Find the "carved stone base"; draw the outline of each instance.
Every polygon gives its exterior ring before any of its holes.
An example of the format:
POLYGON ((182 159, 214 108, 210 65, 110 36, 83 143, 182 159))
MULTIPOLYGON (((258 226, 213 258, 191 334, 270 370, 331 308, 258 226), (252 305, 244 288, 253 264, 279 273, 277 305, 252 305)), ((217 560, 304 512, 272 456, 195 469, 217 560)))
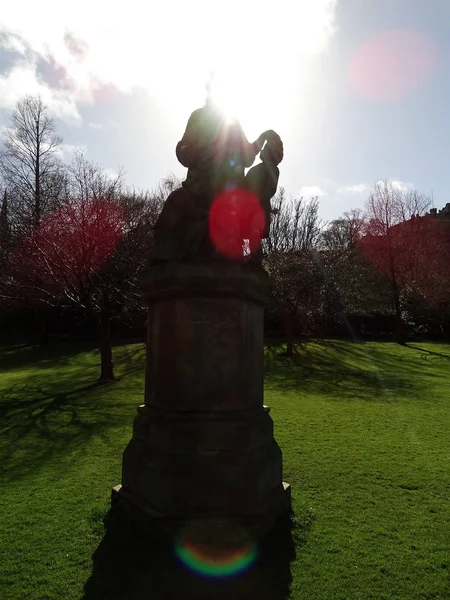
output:
POLYGON ((267 531, 280 513, 290 510, 290 487, 282 482, 282 454, 273 436, 273 422, 263 402, 264 359, 263 354, 263 310, 267 292, 267 275, 240 265, 220 264, 216 265, 159 265, 150 269, 146 284, 146 296, 149 308, 145 404, 139 407, 133 430, 133 436, 123 455, 122 486, 113 489, 113 504, 122 506, 131 520, 147 529, 151 521, 169 531, 191 521, 227 519, 259 534, 267 531))
POLYGON ((291 486, 283 481, 282 488, 273 499, 269 510, 266 514, 236 517, 227 516, 223 517, 189 517, 165 513, 157 510, 136 498, 120 485, 115 486, 112 490, 111 505, 113 513, 120 513, 123 522, 134 529, 155 538, 167 538, 172 539, 188 528, 192 530, 200 523, 206 528, 208 539, 214 538, 220 531, 220 537, 217 541, 219 545, 225 544, 236 535, 236 531, 245 532, 249 539, 261 538, 269 532, 276 524, 278 520, 290 514, 291 508, 291 486), (224 534, 224 523, 230 539, 224 534))

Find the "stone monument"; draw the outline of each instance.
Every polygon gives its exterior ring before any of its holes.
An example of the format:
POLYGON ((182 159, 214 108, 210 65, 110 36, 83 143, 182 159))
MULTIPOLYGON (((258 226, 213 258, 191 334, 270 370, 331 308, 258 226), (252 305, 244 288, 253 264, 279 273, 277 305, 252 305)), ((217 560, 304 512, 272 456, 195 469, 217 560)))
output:
MULTIPOLYGON (((176 149, 177 158, 188 170, 186 180, 167 199, 154 231, 154 247, 149 267, 142 283, 148 310, 148 319, 145 403, 139 406, 132 437, 123 455, 122 485, 113 488, 113 506, 120 506, 139 527, 175 532, 182 526, 195 522, 212 523, 215 519, 236 524, 257 535, 267 532, 280 514, 290 509, 290 487, 282 481, 282 454, 273 436, 273 422, 263 402, 264 366, 263 333, 263 314, 269 291, 269 278, 261 264, 260 239, 268 235, 271 211, 270 200, 276 190, 283 151, 282 139, 273 131, 264 132, 254 143, 249 143, 238 121, 228 121, 212 100, 208 99, 205 105, 191 115, 185 132, 176 149), (217 247, 211 235, 211 214, 214 203, 221 194, 229 195, 236 213, 249 194, 257 198, 264 220, 259 220, 259 239, 238 256, 231 258, 217 247), (262 162, 245 173, 245 168, 250 168, 259 152, 262 162)), ((246 235, 238 226, 236 235, 246 235)))

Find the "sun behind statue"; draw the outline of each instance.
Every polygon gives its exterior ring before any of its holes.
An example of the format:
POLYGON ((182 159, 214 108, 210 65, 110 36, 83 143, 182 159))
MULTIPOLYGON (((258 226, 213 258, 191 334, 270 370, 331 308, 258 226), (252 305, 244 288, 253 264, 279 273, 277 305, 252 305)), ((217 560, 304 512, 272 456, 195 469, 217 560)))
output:
MULTIPOLYGON (((249 191, 262 204, 266 222, 261 228, 261 235, 268 236, 267 229, 270 219, 270 199, 275 193, 279 175, 277 166, 283 157, 283 147, 280 137, 272 130, 262 133, 253 143, 249 142, 239 122, 226 116, 216 103, 211 92, 212 82, 210 79, 205 105, 191 114, 182 138, 176 146, 176 155, 181 164, 189 170, 181 187, 170 194, 155 227, 155 243, 153 261, 178 260, 210 260, 224 255, 223 246, 213 244, 208 225, 211 209, 218 198, 222 198, 224 194, 233 193, 233 202, 229 203, 231 214, 226 216, 227 226, 224 231, 233 229, 233 220, 247 212, 233 207, 249 198, 249 191), (259 151, 263 162, 245 174, 245 169, 251 167, 259 151), (266 146, 261 153, 265 142, 266 146)), ((234 229, 240 237, 243 230, 237 222, 234 229)), ((243 253, 238 257, 234 251, 228 258, 243 258, 243 253)), ((242 237, 235 241, 234 246, 243 244, 242 237)), ((260 245, 260 238, 258 243, 253 242, 254 249, 260 245)))

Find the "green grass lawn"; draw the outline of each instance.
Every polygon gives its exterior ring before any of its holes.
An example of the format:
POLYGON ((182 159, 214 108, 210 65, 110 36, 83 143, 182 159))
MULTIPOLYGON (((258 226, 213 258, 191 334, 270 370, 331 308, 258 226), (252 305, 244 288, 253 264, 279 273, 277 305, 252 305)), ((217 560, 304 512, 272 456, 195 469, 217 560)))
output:
MULTIPOLYGON (((331 341, 306 344, 294 361, 280 355, 280 348, 267 348, 266 404, 270 404, 277 440, 284 453, 284 478, 292 485, 295 522, 292 532, 295 551, 283 574, 285 588, 263 597, 284 598, 289 585, 293 599, 450 599, 450 347, 442 344, 419 343, 404 347, 386 343, 355 344, 331 341)), ((85 582, 92 581, 86 597, 97 600, 172 597, 156 595, 164 574, 163 553, 153 548, 151 556, 158 568, 152 577, 153 589, 143 589, 140 596, 128 593, 120 573, 120 564, 132 561, 127 553, 113 557, 105 553, 104 518, 108 510, 111 487, 120 482, 121 455, 130 437, 137 404, 143 401, 144 348, 140 345, 115 347, 117 383, 97 385, 99 354, 82 346, 64 344, 41 347, 0 348, 0 600, 82 599, 85 582), (107 596, 92 583, 93 553, 98 548, 99 564, 110 559, 111 585, 107 596)), ((226 592, 229 581, 219 583, 216 597, 226 592)), ((201 588, 198 597, 212 597, 210 588, 201 588)), ((270 589, 270 567, 265 565, 266 589, 270 589)), ((254 598, 250 586, 245 597, 254 598)))

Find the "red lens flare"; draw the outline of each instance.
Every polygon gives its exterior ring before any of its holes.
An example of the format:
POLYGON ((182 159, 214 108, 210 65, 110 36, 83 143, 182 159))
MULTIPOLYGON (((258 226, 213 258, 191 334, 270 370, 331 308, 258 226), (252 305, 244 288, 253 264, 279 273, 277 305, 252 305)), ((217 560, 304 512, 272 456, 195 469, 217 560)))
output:
POLYGON ((236 260, 243 259, 244 255, 244 240, 248 240, 249 248, 253 251, 259 247, 265 226, 265 216, 258 199, 253 193, 247 190, 239 188, 222 192, 213 202, 209 216, 209 232, 211 240, 217 250, 226 257, 236 260))
POLYGON ((116 247, 124 232, 124 223, 121 209, 113 202, 99 199, 86 201, 75 201, 66 205, 51 215, 36 228, 18 249, 16 258, 27 270, 55 287, 79 284, 102 267, 116 247))
POLYGON ((420 32, 404 30, 393 30, 381 32, 372 37, 360 46, 353 55, 350 61, 348 74, 350 84, 357 93, 370 100, 386 102, 397 100, 422 87, 430 75, 437 62, 437 51, 430 39, 420 32))

